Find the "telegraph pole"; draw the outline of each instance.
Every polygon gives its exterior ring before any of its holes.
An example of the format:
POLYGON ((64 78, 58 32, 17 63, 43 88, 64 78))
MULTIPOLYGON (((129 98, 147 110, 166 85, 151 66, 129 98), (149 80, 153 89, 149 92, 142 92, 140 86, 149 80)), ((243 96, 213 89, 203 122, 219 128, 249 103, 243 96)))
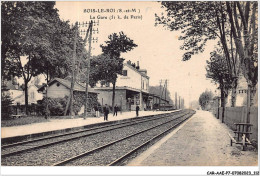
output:
POLYGON ((181 109, 180 96, 179 97, 179 109, 181 109))
POLYGON ((177 109, 178 108, 177 103, 177 92, 175 92, 175 108, 177 109))
POLYGON ((74 79, 75 75, 75 68, 76 52, 76 46, 77 34, 78 30, 77 32, 77 26, 78 22, 76 22, 75 25, 75 32, 74 39, 73 50, 72 65, 72 76, 71 81, 70 96, 68 101, 66 107, 64 114, 65 116, 67 113, 68 108, 70 105, 70 115, 73 115, 73 99, 74 87, 75 77, 74 79))
POLYGON ((159 105, 159 109, 160 111, 161 103, 161 86, 162 80, 160 80, 160 94, 159 105))
POLYGON ((167 78, 165 81, 165 102, 164 111, 166 107, 166 96, 167 84, 167 78))
POLYGON ((166 101, 166 96, 167 84, 167 78, 165 81, 165 99, 166 101))
POLYGON ((89 48, 87 60, 87 66, 86 81, 86 88, 85 95, 86 99, 84 111, 84 118, 85 120, 87 116, 88 100, 89 102, 88 95, 88 91, 89 79, 90 67, 91 51, 92 35, 92 29, 93 21, 91 21, 88 29, 89 33, 89 41, 88 39, 89 44, 89 48))

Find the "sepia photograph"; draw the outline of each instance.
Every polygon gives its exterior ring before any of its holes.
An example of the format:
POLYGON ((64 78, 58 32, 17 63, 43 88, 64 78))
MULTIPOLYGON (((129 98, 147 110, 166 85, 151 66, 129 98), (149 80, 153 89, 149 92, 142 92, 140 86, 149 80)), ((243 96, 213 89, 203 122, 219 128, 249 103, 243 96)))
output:
POLYGON ((258 12, 258 1, 1 1, 1 170, 3 175, 259 175, 258 150, 258 12))

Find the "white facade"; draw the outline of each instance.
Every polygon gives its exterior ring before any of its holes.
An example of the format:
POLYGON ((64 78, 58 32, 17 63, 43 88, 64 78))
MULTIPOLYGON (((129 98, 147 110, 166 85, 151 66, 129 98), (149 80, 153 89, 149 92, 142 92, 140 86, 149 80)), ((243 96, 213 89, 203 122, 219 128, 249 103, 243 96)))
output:
MULTIPOLYGON (((123 70, 123 75, 119 75, 118 73, 117 83, 116 81, 116 87, 126 87, 134 89, 148 93, 149 89, 149 77, 145 74, 138 71, 137 69, 126 63, 124 63, 123 70)), ((112 84, 110 83, 106 84, 102 86, 100 82, 96 84, 96 87, 112 87, 112 84)))
MULTIPOLYGON (((34 85, 30 85, 28 88, 28 103, 30 104, 32 103, 37 104, 38 99, 39 100, 42 100, 43 96, 43 94, 38 92, 37 90, 39 89, 34 85)), ((25 92, 24 92, 19 96, 14 98, 14 102, 13 103, 15 104, 20 103, 18 104, 24 105, 25 103, 25 92)))
POLYGON ((19 89, 15 90, 8 90, 9 94, 12 100, 13 99, 17 97, 22 95, 23 93, 23 91, 19 89))
MULTIPOLYGON (((235 106, 246 106, 247 100, 247 88, 248 90, 247 82, 244 76, 241 74, 239 77, 238 84, 236 92, 237 92, 236 97, 236 102, 235 106)), ((256 90, 257 90, 255 95, 254 98, 253 103, 254 101, 254 106, 257 106, 258 104, 258 99, 257 101, 258 95, 258 83, 256 86, 256 90)), ((227 101, 228 101, 226 106, 229 107, 231 106, 231 92, 230 90, 228 97, 227 101)))
POLYGON ((118 75, 118 80, 117 78, 116 86, 121 87, 125 86, 136 89, 141 90, 145 92, 148 92, 149 88, 149 77, 147 76, 143 73, 141 73, 136 69, 128 64, 124 64, 123 71, 124 74, 125 72, 125 75, 118 75))
MULTIPOLYGON (((123 64, 123 66, 122 75, 116 75, 118 76, 115 89, 116 89, 115 104, 120 104, 124 110, 135 110, 136 106, 139 106, 140 110, 146 109, 149 102, 148 98, 149 94, 149 78, 147 75, 147 71, 144 69, 139 69, 139 64, 138 62, 136 67, 133 63, 133 66, 129 60, 128 62, 123 64)), ((95 90, 99 91, 98 97, 100 104, 107 103, 105 104, 111 105, 112 103, 112 83, 98 82, 100 83, 96 84, 95 90)))

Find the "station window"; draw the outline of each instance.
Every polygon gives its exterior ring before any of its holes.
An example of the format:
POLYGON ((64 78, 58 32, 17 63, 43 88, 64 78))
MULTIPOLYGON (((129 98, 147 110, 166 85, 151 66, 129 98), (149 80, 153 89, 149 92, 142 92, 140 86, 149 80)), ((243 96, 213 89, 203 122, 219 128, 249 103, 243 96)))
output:
POLYGON ((31 98, 34 99, 34 92, 31 92, 31 98))
POLYGON ((123 70, 122 72, 123 76, 127 76, 127 70, 123 70))

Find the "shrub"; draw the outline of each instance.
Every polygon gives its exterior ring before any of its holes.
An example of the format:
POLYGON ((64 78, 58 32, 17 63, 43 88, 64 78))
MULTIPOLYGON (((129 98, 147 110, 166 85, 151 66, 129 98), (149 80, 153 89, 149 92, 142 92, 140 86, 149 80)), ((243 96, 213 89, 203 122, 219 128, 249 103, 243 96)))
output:
MULTIPOLYGON (((49 98, 48 96, 48 106, 49 112, 46 112, 46 106, 47 100, 45 96, 42 101, 38 101, 37 103, 38 105, 37 107, 39 111, 43 112, 42 115, 49 113, 49 115, 54 116, 60 116, 64 115, 65 110, 67 102, 69 97, 67 96, 63 97, 65 98, 49 98)), ((73 108, 75 115, 78 115, 79 111, 80 111, 82 106, 84 106, 85 100, 85 98, 84 93, 80 92, 75 92, 74 95, 73 108)), ((94 107, 95 104, 98 104, 97 100, 97 96, 94 94, 89 94, 88 112, 90 112, 92 107, 94 107)))
POLYGON ((6 93, 2 92, 1 101, 1 115, 3 119, 7 119, 10 118, 13 112, 12 113, 12 108, 11 106, 13 101, 8 93, 6 93))
POLYGON ((65 108, 66 104, 65 101, 66 103, 66 98, 51 98, 47 97, 49 98, 44 97, 43 100, 37 102, 37 110, 42 112, 42 115, 46 115, 47 114, 55 116, 59 116, 63 115, 65 108), (48 102, 48 111, 49 109, 48 113, 46 109, 47 104, 47 100, 48 102))

